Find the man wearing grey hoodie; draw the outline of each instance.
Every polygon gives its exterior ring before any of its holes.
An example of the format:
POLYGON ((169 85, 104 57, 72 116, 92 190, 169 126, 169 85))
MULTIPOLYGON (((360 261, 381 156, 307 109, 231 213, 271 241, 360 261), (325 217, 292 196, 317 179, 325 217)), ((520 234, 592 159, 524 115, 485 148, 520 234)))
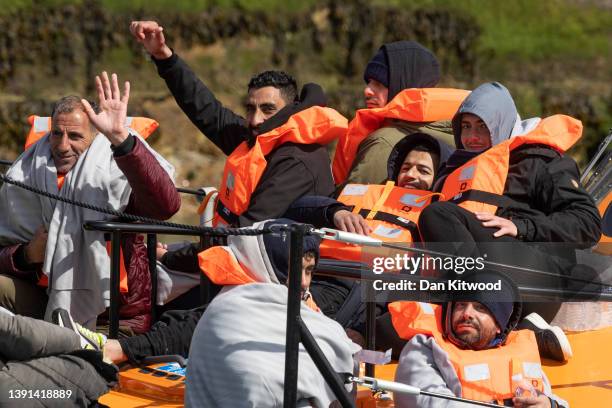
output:
MULTIPOLYGON (((578 167, 573 160, 547 145, 528 143, 510 151, 508 175, 504 187, 504 200, 494 214, 470 212, 449 201, 432 203, 422 212, 419 222, 419 229, 425 242, 451 242, 464 244, 454 253, 465 256, 480 256, 487 253, 487 260, 544 270, 558 274, 568 274, 575 263, 574 249, 589 248, 599 240, 601 219, 592 198, 580 185, 578 167), (555 243, 554 247, 543 248, 539 245, 525 243, 555 243)), ((511 96, 507 89, 498 82, 484 84, 475 89, 461 105, 452 122, 457 151, 450 157, 435 183, 434 189, 440 192, 446 178, 451 172, 482 152, 509 139, 517 125, 518 113, 511 96)), ((548 341, 552 353, 543 352, 562 360, 571 355, 571 348, 548 341)), ((534 275, 526 275, 522 282, 536 283, 534 275)), ((550 315, 544 317, 549 321, 557 310, 549 310, 550 315)), ((558 280, 553 282, 549 279, 547 285, 558 285, 558 280)))

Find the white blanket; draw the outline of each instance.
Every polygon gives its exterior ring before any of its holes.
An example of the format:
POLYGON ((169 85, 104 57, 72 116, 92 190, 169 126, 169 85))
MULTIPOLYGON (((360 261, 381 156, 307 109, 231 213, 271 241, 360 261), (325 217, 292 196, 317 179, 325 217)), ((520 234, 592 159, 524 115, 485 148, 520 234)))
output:
MULTIPOLYGON (((16 186, 5 184, 0 190, 0 246, 29 242, 37 228, 42 224, 47 228, 48 236, 43 271, 49 278, 49 300, 45 316, 47 320, 54 309, 60 307, 69 310, 75 320, 91 327, 95 322, 97 315, 103 312, 109 303, 110 263, 102 232, 86 231, 81 227, 85 221, 110 219, 111 216, 50 199, 27 191, 16 186)), ((48 135, 44 137, 20 156, 6 173, 9 177, 45 191, 78 201, 106 208, 123 211, 127 205, 132 189, 113 158, 110 142, 103 134, 98 134, 87 151, 82 154, 73 168, 66 176, 62 189, 58 193, 56 168, 52 159, 48 135)), ((152 153, 168 174, 172 177, 174 170, 172 166, 156 153, 138 136, 140 140, 152 153)))
MULTIPOLYGON (((284 387, 285 352, 287 308, 287 288, 283 285, 267 283, 254 283, 239 286, 227 287, 211 302, 195 329, 190 348, 185 401, 185 407, 229 407, 236 408, 259 407, 281 407, 284 387)), ((360 348, 349 339, 340 325, 322 314, 313 311, 302 303, 301 317, 335 371, 341 373, 352 373, 354 369, 353 355, 360 348)), ((336 398, 304 348, 300 345, 298 369, 298 406, 313 406, 319 408, 327 408, 336 398)))

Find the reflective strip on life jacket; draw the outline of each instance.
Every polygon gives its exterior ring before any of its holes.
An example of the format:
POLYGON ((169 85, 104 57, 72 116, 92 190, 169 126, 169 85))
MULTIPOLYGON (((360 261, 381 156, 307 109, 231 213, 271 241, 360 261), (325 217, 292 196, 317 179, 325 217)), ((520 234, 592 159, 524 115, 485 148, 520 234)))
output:
POLYGON ((513 137, 483 152, 455 170, 445 178, 441 192, 444 200, 454 202, 471 212, 484 212, 495 214, 498 207, 510 204, 521 205, 503 195, 509 168, 510 155, 513 150, 528 144, 536 144, 545 145, 563 153, 578 141, 582 133, 582 126, 580 121, 565 115, 555 115, 544 119, 531 131, 527 134, 513 137))
POLYGON ((368 135, 380 128, 386 119, 397 119, 409 122, 432 122, 452 119, 463 101, 470 92, 466 90, 438 88, 414 88, 401 91, 385 106, 381 108, 358 110, 355 117, 349 124, 347 132, 340 137, 335 153, 332 167, 335 185, 343 183, 347 178, 360 144, 368 135))
POLYGON ((228 157, 226 161, 223 176, 219 190, 217 212, 221 217, 215 217, 214 225, 217 226, 221 218, 229 224, 236 225, 239 216, 246 211, 249 206, 251 196, 255 190, 267 165, 266 156, 276 148, 285 143, 312 144, 326 145, 345 133, 347 128, 347 120, 335 110, 329 108, 314 106, 292 115, 285 124, 257 137, 254 146, 250 148, 246 141, 240 144, 228 157))
POLYGON ((220 246, 215 246, 198 253, 198 260, 201 271, 214 283, 218 285, 238 285, 252 283, 256 282, 238 262, 234 255, 228 247, 220 246))
MULTIPOLYGON (((385 185, 373 185, 351 184, 346 185, 337 200, 352 208, 352 212, 362 215, 367 223, 372 229, 370 236, 388 242, 412 243, 418 236, 418 218, 421 212, 431 201, 433 195, 430 191, 410 189, 394 186, 394 182, 389 182, 385 185)), ((320 247, 321 257, 329 259, 352 260, 359 262, 363 247, 330 240, 323 240, 320 247)))
MULTIPOLYGON (((34 115, 30 115, 28 118, 31 127, 26 138, 24 149, 25 150, 42 138, 47 133, 51 130, 52 124, 51 117, 42 117, 34 115)), ((159 123, 153 119, 142 117, 126 117, 125 125, 139 133, 142 138, 146 139, 159 127, 159 123)))
POLYGON ((524 380, 530 383, 536 390, 543 391, 542 371, 537 344, 534 333, 528 330, 513 331, 509 333, 505 343, 501 346, 482 350, 463 350, 444 338, 442 334, 442 306, 418 302, 393 302, 389 307, 393 325, 401 338, 408 340, 418 333, 434 338, 437 345, 441 347, 447 354, 461 384, 462 393, 461 397, 481 401, 495 401, 499 403, 506 399, 514 397, 516 388, 520 382, 524 380))

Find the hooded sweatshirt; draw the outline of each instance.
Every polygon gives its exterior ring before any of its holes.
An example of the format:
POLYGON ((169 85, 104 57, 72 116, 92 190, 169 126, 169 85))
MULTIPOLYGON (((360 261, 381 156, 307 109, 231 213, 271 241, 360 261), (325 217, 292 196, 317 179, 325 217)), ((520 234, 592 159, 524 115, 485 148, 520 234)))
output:
MULTIPOLYGON (((288 291, 286 286, 276 283, 284 277, 278 275, 277 269, 286 272, 285 257, 279 256, 278 252, 289 252, 289 235, 281 233, 262 236, 233 236, 228 238, 228 246, 224 248, 237 260, 241 270, 235 270, 236 274, 245 273, 254 283, 226 286, 208 306, 195 330, 190 348, 185 401, 186 406, 225 407, 282 406, 284 379, 287 301, 288 291)), ((302 303, 301 317, 336 372, 353 372, 353 354, 360 348, 349 340, 341 326, 322 314, 315 312, 302 303)), ((316 407, 327 407, 336 399, 304 348, 300 346, 298 380, 298 405, 307 403, 316 407)), ((303 251, 318 250, 317 237, 307 237, 303 251)))
POLYGON ((389 156, 387 163, 387 180, 397 181, 398 175, 408 153, 418 144, 425 144, 435 146, 435 149, 439 157, 439 163, 438 168, 434 169, 436 173, 447 161, 454 151, 454 149, 446 143, 435 138, 425 133, 416 133, 407 136, 400 140, 393 148, 389 156))
MULTIPOLYGON (((527 144, 514 150, 510 154, 508 174, 504 188, 504 196, 514 200, 515 204, 510 203, 498 207, 495 215, 512 220, 518 231, 517 239, 528 242, 567 242, 573 248, 589 248, 599 240, 601 231, 599 213, 592 198, 579 184, 580 177, 578 167, 572 159, 545 145, 527 144)), ((463 151, 460 139, 461 129, 460 123, 462 113, 471 113, 480 117, 489 129, 493 146, 510 138, 518 117, 517 109, 507 89, 497 82, 483 84, 475 89, 462 104, 453 119, 453 130, 458 149, 451 155, 446 165, 440 172, 434 186, 434 191, 440 191, 446 176, 455 169, 480 153, 463 151)), ((573 251, 558 250, 563 257, 574 260, 573 251)))
POLYGON ((457 149, 465 149, 461 142, 461 121, 463 113, 471 113, 481 118, 491 133, 491 145, 494 146, 510 138, 512 131, 517 120, 518 114, 515 104, 508 90, 501 84, 497 82, 483 84, 472 91, 462 104, 452 120, 452 126, 455 143, 457 149))
MULTIPOLYGON (((384 166, 394 145, 407 135, 417 132, 426 133, 449 144, 453 141, 451 134, 452 130, 448 121, 421 123, 392 120, 387 120, 384 126, 372 133, 361 142, 348 177, 336 190, 338 194, 345 185, 350 183, 363 184, 381 184, 387 179, 387 173, 384 166)), ((440 79, 440 69, 438 61, 432 53, 421 45, 413 41, 400 41, 386 44, 380 47, 386 54, 389 71, 388 101, 392 100, 402 90, 412 88, 428 88, 435 87, 440 79)))

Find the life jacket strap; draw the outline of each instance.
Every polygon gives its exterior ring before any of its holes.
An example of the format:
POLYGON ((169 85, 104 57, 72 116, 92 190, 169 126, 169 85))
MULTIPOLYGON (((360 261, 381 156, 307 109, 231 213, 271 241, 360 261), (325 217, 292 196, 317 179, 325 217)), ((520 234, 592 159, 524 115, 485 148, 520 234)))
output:
MULTIPOLYGON (((410 231, 413 236, 417 236, 418 227, 416 223, 410 220, 402 218, 396 215, 386 212, 382 211, 378 211, 372 219, 373 220, 386 222, 400 227, 410 231)), ((372 213, 370 209, 362 209, 357 213, 365 218, 368 214, 372 213)))
POLYGON ((457 204, 467 201, 475 201, 496 206, 499 208, 517 207, 524 208, 528 208, 527 206, 512 199, 506 196, 475 189, 471 189, 462 192, 449 199, 448 201, 457 204))
POLYGON ((396 184, 392 181, 388 181, 385 186, 379 198, 376 202, 371 210, 368 214, 363 217, 370 220, 374 219, 381 206, 383 206, 389 195, 393 189, 396 184))
POLYGON ((221 200, 218 200, 216 210, 217 214, 229 225, 239 225, 239 215, 234 213, 227 207, 223 204, 221 200))

